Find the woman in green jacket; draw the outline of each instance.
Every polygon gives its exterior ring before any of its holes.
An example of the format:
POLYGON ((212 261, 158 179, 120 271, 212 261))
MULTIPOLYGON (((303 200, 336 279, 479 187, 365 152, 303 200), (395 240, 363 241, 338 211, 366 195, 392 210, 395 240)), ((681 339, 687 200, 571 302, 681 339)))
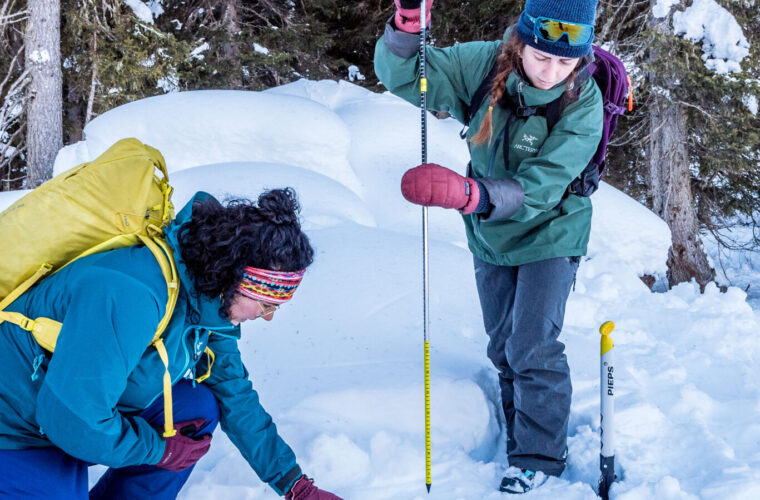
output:
MULTIPOLYGON (((456 119, 465 124, 474 94, 496 64, 496 72, 488 95, 474 113, 466 137, 472 159, 465 178, 440 165, 424 164, 407 171, 402 178, 402 191, 406 199, 420 205, 459 209, 463 216, 470 249, 474 256, 475 275, 486 331, 489 336, 488 355, 498 370, 505 421, 509 466, 499 489, 521 494, 537 486, 548 475, 560 476, 565 467, 571 394, 570 375, 563 344, 559 341, 566 303, 581 256, 586 253, 590 230, 592 207, 589 198, 566 193, 570 183, 580 175, 595 153, 601 137, 603 113, 601 92, 587 72, 592 56, 596 0, 528 0, 516 26, 507 30, 504 41, 463 43, 447 48, 427 47, 427 104, 431 110, 448 112, 456 119), (526 118, 523 109, 541 109, 562 96, 568 101, 550 132, 541 112, 526 118)), ((420 5, 419 0, 395 0, 397 10, 375 48, 375 70, 380 80, 393 93, 419 107, 420 71, 419 57, 420 5)))

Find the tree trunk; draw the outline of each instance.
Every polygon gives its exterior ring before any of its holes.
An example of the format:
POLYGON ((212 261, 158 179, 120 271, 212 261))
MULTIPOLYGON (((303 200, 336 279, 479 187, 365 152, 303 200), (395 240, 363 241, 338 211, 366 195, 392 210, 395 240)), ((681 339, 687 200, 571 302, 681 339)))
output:
POLYGON ((34 188, 52 177, 54 160, 62 145, 62 81, 60 47, 60 0, 28 0, 29 15, 25 37, 25 64, 31 74, 31 82, 28 88, 29 101, 27 115, 27 187, 34 188))
MULTIPOLYGON (((686 116, 680 104, 671 100, 665 90, 677 86, 678 76, 661 70, 656 77, 651 74, 650 79, 653 83, 654 101, 650 110, 649 183, 653 209, 668 225, 672 234, 672 243, 668 257, 668 279, 670 287, 695 278, 703 291, 705 285, 714 279, 715 272, 710 266, 701 241, 695 201, 691 187, 691 173, 689 161, 686 116)), ((659 20, 653 16, 655 27, 660 34, 669 34, 669 16, 659 20)), ((653 51, 652 59, 656 66, 664 68, 664 64, 657 64, 657 58, 661 56, 653 51)), ((668 53, 660 57, 672 57, 668 53)))
MULTIPOLYGON (((238 66, 239 50, 236 40, 241 29, 241 21, 240 17, 241 11, 241 6, 239 0, 226 0, 222 6, 222 16, 221 21, 227 35, 227 41, 222 45, 223 59, 232 63, 233 67, 238 66)), ((232 76, 229 83, 230 87, 236 89, 242 87, 242 80, 239 74, 232 76)))
POLYGON ((695 278, 703 290, 706 284, 714 279, 714 270, 710 267, 701 241, 695 203, 691 188, 691 176, 686 141, 686 121, 684 113, 679 105, 668 101, 662 97, 658 97, 651 118, 652 133, 650 141, 650 163, 649 170, 651 194, 654 211, 669 225, 672 235, 672 243, 668 258, 668 278, 670 286, 695 278))

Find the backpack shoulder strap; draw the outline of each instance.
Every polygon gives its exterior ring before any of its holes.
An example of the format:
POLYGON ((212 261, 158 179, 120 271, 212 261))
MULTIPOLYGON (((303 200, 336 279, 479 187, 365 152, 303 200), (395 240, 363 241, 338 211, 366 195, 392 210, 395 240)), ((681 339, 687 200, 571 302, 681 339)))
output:
POLYGON ((558 98, 546 105, 546 117, 548 130, 549 134, 560 119, 562 114, 567 107, 579 99, 581 90, 586 83, 592 76, 594 69, 594 63, 592 62, 577 75, 574 81, 574 90, 568 95, 564 93, 558 98))
POLYGON ((179 294, 179 281, 178 274, 172 251, 162 236, 157 236, 163 232, 158 228, 152 225, 148 231, 155 234, 148 236, 139 235, 139 237, 142 243, 149 249, 156 259, 167 284, 167 303, 164 316, 159 323, 151 344, 152 345, 158 341, 168 325, 174 310, 179 294))
POLYGON ((163 377, 164 411, 164 430, 163 437, 167 438, 176 435, 173 422, 172 382, 168 364, 168 355, 163 341, 161 337, 171 319, 179 294, 179 280, 176 265, 172 251, 163 238, 163 231, 155 226, 148 226, 149 236, 140 235, 140 239, 152 253, 157 261, 167 284, 168 299, 164 316, 159 323, 151 344, 156 349, 165 369, 163 377))
POLYGON ((484 100, 489 94, 494 80, 498 71, 498 66, 495 62, 486 78, 481 83, 473 96, 469 106, 465 120, 465 125, 469 126, 472 119, 482 104, 484 100))
MULTIPOLYGON (((498 66, 497 59, 495 59, 491 69, 486 77, 481 83, 473 95, 464 117, 464 127, 460 133, 460 137, 464 140, 466 131, 470 124, 472 119, 482 104, 485 98, 489 95, 493 81, 495 78, 498 71, 498 66)), ((497 46, 497 55, 501 46, 501 45, 497 46)))

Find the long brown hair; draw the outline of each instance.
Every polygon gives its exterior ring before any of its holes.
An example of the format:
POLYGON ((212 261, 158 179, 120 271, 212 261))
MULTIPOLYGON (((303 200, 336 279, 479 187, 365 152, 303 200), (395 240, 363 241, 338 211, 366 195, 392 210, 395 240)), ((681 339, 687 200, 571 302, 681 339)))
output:
MULTIPOLYGON (((506 90, 506 83, 510 74, 516 69, 521 70, 520 58, 525 45, 514 29, 506 42, 502 44, 501 52, 497 57, 498 70, 489 93, 491 97, 488 111, 481 123, 480 130, 469 140, 478 146, 491 139, 493 132, 493 108, 500 100, 506 90)), ((583 60, 582 58, 566 80, 565 98, 569 97, 570 93, 575 92, 573 84, 583 60)))

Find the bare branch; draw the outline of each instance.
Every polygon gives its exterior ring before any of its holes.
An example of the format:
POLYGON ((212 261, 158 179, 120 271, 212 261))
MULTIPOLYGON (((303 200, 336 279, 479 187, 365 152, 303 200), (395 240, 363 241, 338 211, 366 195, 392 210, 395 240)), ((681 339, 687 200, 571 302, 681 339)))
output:
POLYGON ((707 118, 714 122, 715 121, 715 117, 705 110, 698 106, 681 100, 679 100, 678 103, 684 106, 693 108, 704 114, 707 118))
POLYGON ((97 57, 97 42, 98 40, 96 31, 91 38, 93 38, 92 45, 92 52, 94 56, 92 67, 90 90, 88 98, 85 120, 85 125, 92 119, 96 88, 98 83, 97 76, 98 72, 97 57))

